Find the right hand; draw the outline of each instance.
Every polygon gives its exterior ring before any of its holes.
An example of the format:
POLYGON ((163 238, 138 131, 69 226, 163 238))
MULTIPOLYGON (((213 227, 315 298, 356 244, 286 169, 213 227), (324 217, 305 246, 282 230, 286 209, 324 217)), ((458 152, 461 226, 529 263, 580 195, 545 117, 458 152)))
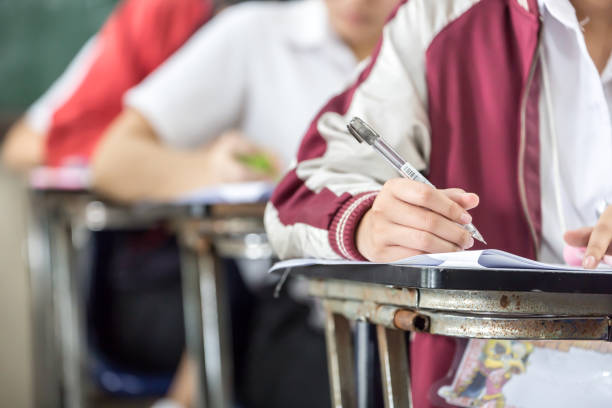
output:
POLYGON ((356 238, 357 249, 368 260, 376 262, 389 262, 424 253, 436 253, 462 251, 473 246, 474 241, 469 232, 461 226, 470 223, 472 218, 467 211, 477 206, 480 198, 476 195, 457 188, 453 189, 439 190, 420 182, 404 178, 398 178, 387 181, 375 200, 371 209, 364 215, 357 229, 356 238))
POLYGON ((261 180, 271 180, 278 174, 280 167, 280 162, 274 154, 259 147, 246 138, 241 131, 232 130, 224 133, 204 149, 205 156, 203 163, 206 167, 207 173, 211 175, 212 183, 220 183, 241 182, 261 180), (269 172, 264 172, 256 169, 241 162, 237 157, 261 154, 266 156, 273 165, 275 171, 269 172))

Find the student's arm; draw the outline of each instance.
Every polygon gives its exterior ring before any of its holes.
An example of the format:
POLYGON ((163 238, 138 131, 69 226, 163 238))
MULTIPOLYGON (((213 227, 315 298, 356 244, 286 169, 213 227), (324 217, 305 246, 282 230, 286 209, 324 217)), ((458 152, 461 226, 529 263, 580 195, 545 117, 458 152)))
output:
POLYGON ((1 159, 5 166, 10 169, 15 171, 24 172, 32 168, 43 164, 44 160, 44 136, 28 124, 26 120, 22 118, 11 127, 7 133, 1 151, 1 159))
POLYGON ((129 91, 124 100, 126 107, 123 112, 105 133, 93 156, 92 163, 94 186, 104 193, 123 200, 166 199, 213 183, 244 180, 262 175, 228 171, 228 167, 235 166, 234 152, 240 148, 255 149, 245 140, 223 144, 219 155, 215 148, 204 147, 229 129, 239 128, 246 95, 248 39, 244 32, 245 19, 250 19, 249 7, 234 7, 225 11, 197 32, 184 46, 137 87, 129 91), (225 157, 230 162, 220 163, 219 157, 225 157))
POLYGON ((425 252, 445 252, 469 247, 472 241, 468 233, 453 221, 467 223, 470 217, 465 210, 477 205, 477 197, 458 190, 441 191, 404 179, 397 179, 396 171, 367 144, 358 144, 346 129, 346 123, 354 116, 359 116, 374 127, 412 164, 420 170, 426 169, 429 160, 430 144, 425 73, 425 51, 435 34, 447 21, 440 11, 447 12, 451 16, 455 11, 431 6, 435 2, 409 1, 403 3, 384 29, 382 44, 356 83, 344 93, 331 100, 316 118, 307 133, 298 153, 298 164, 279 185, 267 208, 265 217, 266 227, 272 244, 281 258, 308 257, 363 259, 387 261, 425 252))
POLYGON ((120 201, 131 202, 146 200, 170 200, 188 192, 213 184, 260 179, 266 178, 267 174, 248 168, 236 159, 240 155, 252 154, 261 151, 239 134, 231 131, 224 134, 207 145, 191 150, 171 148, 161 143, 145 118, 135 111, 127 108, 113 123, 99 146, 91 164, 94 188, 107 195, 120 201))
POLYGON ((7 167, 17 171, 26 171, 36 166, 47 164, 47 145, 49 131, 55 126, 54 115, 61 106, 65 105, 66 101, 81 81, 80 73, 88 69, 90 59, 98 42, 98 38, 94 36, 80 50, 60 77, 55 80, 48 90, 33 103, 19 121, 15 123, 7 133, 2 148, 2 160, 7 167))

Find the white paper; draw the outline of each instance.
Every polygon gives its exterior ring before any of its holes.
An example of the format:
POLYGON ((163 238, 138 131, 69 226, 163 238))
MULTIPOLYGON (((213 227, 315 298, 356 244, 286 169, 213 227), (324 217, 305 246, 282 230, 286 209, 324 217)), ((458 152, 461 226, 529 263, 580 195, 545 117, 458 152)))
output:
MULTIPOLYGON (((489 249, 485 250, 476 250, 446 253, 419 255, 396 261, 387 264, 411 266, 435 266, 452 268, 487 269, 511 269, 515 270, 526 269, 569 271, 581 271, 585 269, 563 265, 542 263, 518 256, 501 250, 489 249)), ((350 265, 373 264, 377 263, 340 260, 311 259, 293 259, 276 263, 270 271, 301 266, 324 265, 350 265)), ((602 268, 590 272, 612 272, 611 267, 602 268)))
POLYGON ((29 183, 31 188, 42 190, 89 190, 91 186, 91 177, 90 170, 85 167, 67 167, 38 167, 32 170, 29 175, 29 183))
POLYGON ((274 184, 269 182, 261 181, 259 182, 231 183, 217 185, 194 191, 186 194, 178 198, 175 202, 179 204, 191 204, 195 203, 204 204, 240 204, 264 202, 270 197, 274 188, 274 184))

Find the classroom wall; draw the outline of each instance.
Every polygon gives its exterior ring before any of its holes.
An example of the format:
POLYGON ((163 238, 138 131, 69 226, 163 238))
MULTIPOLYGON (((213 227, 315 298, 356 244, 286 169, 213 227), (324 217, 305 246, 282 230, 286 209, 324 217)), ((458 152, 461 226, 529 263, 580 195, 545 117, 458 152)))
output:
MULTIPOLYGON (((0 142, 8 126, 57 78, 78 50, 91 35, 96 32, 118 0, 0 0, 0 142)), ((32 406, 31 316, 27 271, 23 257, 26 201, 25 191, 17 178, 10 176, 0 165, 0 407, 28 408, 32 406)))
POLYGON ((63 70, 76 52, 99 27, 116 4, 118 0, 0 0, 0 90, 0 112, 20 112, 41 94, 63 70))
POLYGON ((27 274, 23 254, 26 200, 23 188, 16 179, 7 175, 6 171, 0 168, 0 358, 0 406, 5 407, 26 408, 32 406, 32 375, 30 351, 31 341, 30 314, 27 274))

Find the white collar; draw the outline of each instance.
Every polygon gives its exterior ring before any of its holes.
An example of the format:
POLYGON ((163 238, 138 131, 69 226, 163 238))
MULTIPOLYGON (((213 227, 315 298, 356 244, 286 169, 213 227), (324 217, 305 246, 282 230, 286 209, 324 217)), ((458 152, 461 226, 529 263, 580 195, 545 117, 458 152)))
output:
MULTIPOLYGON (((547 11, 549 15, 568 28, 575 31, 582 36, 581 31, 580 24, 576 15, 575 9, 569 0, 537 0, 542 14, 547 11)), ((612 81, 612 54, 611 54, 605 67, 601 74, 601 79, 603 83, 612 81)))
POLYGON ((567 27, 574 30, 580 30, 579 24, 574 7, 569 0, 538 0, 541 14, 543 14, 546 9, 550 15, 558 21, 567 27))
POLYGON ((326 44, 331 38, 335 38, 336 35, 331 26, 329 20, 326 7, 323 0, 299 0, 294 3, 289 17, 286 21, 286 27, 289 39, 293 46, 306 49, 318 48, 326 44))

